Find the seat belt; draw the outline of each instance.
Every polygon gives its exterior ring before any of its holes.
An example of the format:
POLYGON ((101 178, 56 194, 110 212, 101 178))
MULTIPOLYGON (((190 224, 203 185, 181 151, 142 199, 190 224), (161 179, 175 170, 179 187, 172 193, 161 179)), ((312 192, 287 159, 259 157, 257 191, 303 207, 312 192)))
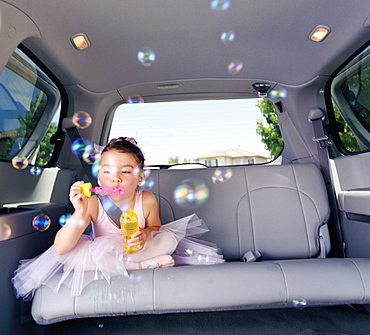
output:
MULTIPOLYGON (((122 211, 115 205, 107 195, 101 195, 99 194, 97 195, 100 200, 103 208, 113 222, 120 228, 120 216, 122 215, 122 211)), ((71 118, 64 118, 62 126, 63 130, 67 133, 70 138, 72 144, 76 140, 81 138, 81 137, 76 127, 72 122, 71 118)), ((94 187, 97 185, 97 180, 93 175, 91 169, 91 165, 86 162, 82 157, 78 157, 81 163, 85 173, 87 177, 94 187)))
MULTIPOLYGON (((325 133, 323 122, 325 120, 325 116, 323 112, 320 108, 314 108, 309 111, 308 122, 313 123, 314 134, 313 141, 317 143, 318 147, 318 152, 320 165, 323 176, 326 186, 328 194, 332 217, 334 223, 335 233, 337 240, 339 248, 338 252, 339 252, 341 257, 345 257, 344 246, 343 241, 342 234, 339 221, 338 208, 336 197, 331 177, 329 157, 328 146, 331 142, 328 137, 325 133)), ((324 238, 320 236, 320 241, 324 238)))
MULTIPOLYGON (((76 127, 73 123, 71 118, 64 118, 62 123, 62 127, 65 132, 67 132, 72 144, 75 140, 82 138, 81 137, 76 127)), ((91 165, 86 162, 82 157, 78 157, 81 163, 85 173, 87 177, 92 184, 93 188, 97 185, 97 181, 95 177, 93 175, 91 169, 91 165)))

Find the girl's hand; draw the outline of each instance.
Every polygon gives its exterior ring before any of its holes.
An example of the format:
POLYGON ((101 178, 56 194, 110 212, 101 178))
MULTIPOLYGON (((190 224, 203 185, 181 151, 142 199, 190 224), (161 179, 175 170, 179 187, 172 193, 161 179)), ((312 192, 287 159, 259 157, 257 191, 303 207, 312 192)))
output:
POLYGON ((140 230, 136 232, 132 235, 130 240, 128 240, 128 246, 133 247, 134 247, 135 250, 142 250, 147 239, 147 233, 144 229, 140 229, 140 230))
POLYGON ((82 181, 78 181, 71 185, 70 189, 69 198, 75 210, 84 213, 87 211, 87 206, 88 208, 87 202, 87 198, 84 194, 83 196, 81 189, 78 185, 85 183, 82 181))

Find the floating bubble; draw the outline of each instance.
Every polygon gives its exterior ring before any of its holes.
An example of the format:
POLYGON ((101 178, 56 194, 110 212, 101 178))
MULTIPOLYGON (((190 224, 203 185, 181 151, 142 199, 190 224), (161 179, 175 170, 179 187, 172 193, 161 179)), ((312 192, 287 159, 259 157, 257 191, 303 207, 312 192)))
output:
POLYGON ((84 129, 90 126, 92 122, 92 119, 90 115, 86 112, 82 111, 79 111, 75 113, 74 114, 72 117, 72 121, 76 127, 83 129, 84 129))
POLYGON ((227 45, 234 41, 235 37, 235 33, 232 31, 226 31, 222 33, 220 38, 222 43, 225 45, 227 45))
POLYGON ((209 196, 209 190, 205 183, 201 180, 197 178, 189 178, 180 182, 174 191, 174 198, 177 204, 184 207, 196 207, 206 202, 209 196))
POLYGON ((30 168, 30 174, 36 176, 40 175, 42 171, 42 169, 41 168, 37 166, 34 166, 30 168))
POLYGON ((64 226, 72 216, 72 214, 68 213, 66 214, 64 214, 59 217, 58 221, 60 225, 60 226, 64 226))
POLYGON ((287 90, 285 89, 274 90, 276 89, 272 90, 271 89, 270 94, 269 92, 270 97, 277 98, 286 98, 287 96, 287 90))
POLYGON ((216 12, 227 11, 230 7, 230 1, 226 0, 212 0, 210 4, 211 11, 212 10, 216 12))
POLYGON ((199 263, 208 263, 210 260, 210 256, 207 254, 200 254, 202 253, 198 254, 197 259, 199 263))
POLYGON ((160 132, 162 136, 169 137, 173 136, 175 132, 176 127, 175 126, 173 123, 168 123, 170 124, 162 124, 160 128, 160 132))
POLYGON ((39 231, 43 231, 47 230, 50 226, 51 224, 51 220, 49 216, 42 214, 35 217, 32 222, 32 226, 37 230, 39 231))
POLYGON ((73 153, 74 154, 79 157, 82 157, 84 153, 93 151, 94 149, 93 143, 92 142, 88 140, 83 138, 79 138, 72 142, 71 146, 71 150, 73 153))
POLYGON ((294 299, 292 302, 293 306, 294 307, 298 309, 303 309, 307 306, 307 302, 304 298, 300 297, 298 299, 294 299))
POLYGON ((141 185, 140 185, 143 190, 148 190, 148 191, 152 189, 154 187, 155 183, 153 179, 151 178, 147 178, 149 179, 144 179, 141 183, 141 185))
POLYGON ((212 177, 212 182, 216 184, 226 182, 232 177, 232 170, 229 168, 217 168, 214 173, 212 177))
POLYGON ((134 94, 132 95, 127 97, 126 102, 128 104, 140 104, 144 103, 144 99, 139 95, 138 94, 134 94))
POLYGON ((156 56, 153 50, 147 47, 143 48, 137 52, 137 58, 139 62, 143 65, 147 67, 151 66, 155 61, 156 60, 156 56))
POLYGON ((235 60, 231 62, 230 62, 227 68, 229 74, 234 75, 238 73, 242 70, 243 66, 243 62, 239 60, 235 60))
POLYGON ((85 162, 89 164, 94 164, 96 160, 100 160, 100 154, 97 150, 93 149, 92 151, 87 151, 83 152, 82 157, 85 162))
POLYGON ((26 168, 28 165, 28 159, 25 157, 15 156, 12 160, 12 164, 14 168, 21 170, 26 168))
POLYGON ((134 273, 130 273, 128 276, 129 280, 133 282, 134 283, 138 283, 142 280, 142 276, 138 275, 134 273))
POLYGON ((0 226, 0 241, 4 241, 9 239, 11 235, 11 229, 9 225, 5 223, 1 223, 0 226))
POLYGON ((98 178, 98 174, 100 165, 100 161, 101 155, 98 159, 97 158, 93 164, 92 163, 91 170, 92 174, 96 179, 98 178))

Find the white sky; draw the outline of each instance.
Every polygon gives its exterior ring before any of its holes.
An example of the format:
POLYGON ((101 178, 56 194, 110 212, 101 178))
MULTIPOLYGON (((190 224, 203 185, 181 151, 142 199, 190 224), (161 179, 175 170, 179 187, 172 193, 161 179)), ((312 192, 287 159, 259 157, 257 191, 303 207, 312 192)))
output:
POLYGON ((123 136, 134 137, 145 154, 146 164, 161 163, 167 163, 170 157, 180 156, 180 163, 184 158, 193 159, 217 150, 240 148, 268 157, 270 153, 264 149, 264 145, 261 141, 261 137, 256 134, 256 120, 262 118, 262 114, 256 104, 259 99, 232 99, 228 100, 216 100, 173 102, 165 102, 134 104, 122 104, 116 111, 111 129, 110 138, 123 136))

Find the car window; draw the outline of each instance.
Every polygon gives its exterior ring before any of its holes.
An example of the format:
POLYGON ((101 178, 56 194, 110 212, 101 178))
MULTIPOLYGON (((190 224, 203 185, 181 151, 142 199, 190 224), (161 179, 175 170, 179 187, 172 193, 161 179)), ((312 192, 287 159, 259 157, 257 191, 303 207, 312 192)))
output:
POLYGON ((342 144, 349 152, 358 152, 370 149, 370 47, 368 47, 350 62, 337 74, 332 83, 332 97, 334 105, 334 112, 336 120, 342 124, 343 128, 339 133, 342 144))
POLYGON ((52 81, 24 52, 17 48, 0 74, 0 159, 10 161, 16 157, 22 160, 27 160, 28 163, 38 165, 46 165, 49 161, 55 145, 50 144, 50 136, 56 132, 60 109, 60 94, 58 89, 52 81))
POLYGON ((268 162, 276 158, 280 153, 283 144, 274 107, 270 100, 252 99, 230 99, 208 100, 163 102, 143 102, 142 98, 127 99, 127 103, 120 105, 115 112, 110 133, 110 138, 123 136, 134 137, 145 154, 147 166, 169 165, 183 163, 198 163, 208 166, 222 166, 260 164, 268 162))

